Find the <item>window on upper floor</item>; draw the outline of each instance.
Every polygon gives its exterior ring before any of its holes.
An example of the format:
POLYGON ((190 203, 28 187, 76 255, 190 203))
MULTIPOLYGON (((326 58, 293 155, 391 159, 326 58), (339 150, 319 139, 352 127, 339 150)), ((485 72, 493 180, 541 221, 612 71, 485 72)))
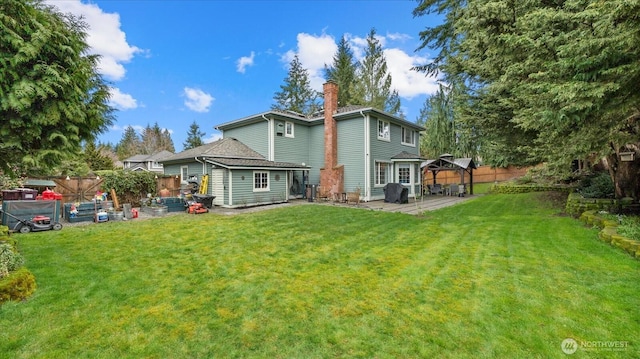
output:
POLYGON ((287 122, 289 121, 285 122, 285 136, 293 138, 294 136, 294 123, 292 122, 287 122))
POLYGON ((375 166, 375 185, 378 186, 382 186, 388 183, 389 182, 390 168, 390 163, 386 162, 380 162, 376 161, 375 166))
POLYGON ((156 161, 153 161, 152 164, 152 168, 163 168, 163 165, 160 163, 156 161))
POLYGON ((253 172, 254 176, 254 180, 253 191, 256 192, 265 191, 269 191, 269 172, 267 171, 255 171, 253 172))
POLYGON ((390 124, 388 121, 384 121, 379 119, 378 122, 378 139, 384 140, 386 141, 390 141, 390 124))
POLYGON ((416 131, 413 130, 406 127, 402 127, 402 144, 416 147, 415 146, 416 131))

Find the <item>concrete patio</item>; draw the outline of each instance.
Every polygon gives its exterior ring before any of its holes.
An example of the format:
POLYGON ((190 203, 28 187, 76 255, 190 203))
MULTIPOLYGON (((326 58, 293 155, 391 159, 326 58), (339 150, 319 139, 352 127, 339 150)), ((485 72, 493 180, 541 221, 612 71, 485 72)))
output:
POLYGON ((478 197, 477 195, 467 195, 463 197, 435 195, 428 195, 418 199, 409 198, 409 202, 405 204, 387 203, 382 200, 366 202, 362 202, 357 205, 352 204, 327 202, 329 204, 374 210, 390 212, 398 212, 416 215, 422 214, 427 211, 431 211, 450 206, 478 197))

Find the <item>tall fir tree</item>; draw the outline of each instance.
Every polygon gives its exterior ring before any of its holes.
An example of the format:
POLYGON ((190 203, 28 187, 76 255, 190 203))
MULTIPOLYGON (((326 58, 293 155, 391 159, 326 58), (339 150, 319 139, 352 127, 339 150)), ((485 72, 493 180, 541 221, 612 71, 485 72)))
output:
POLYGON ((288 74, 284 80, 284 84, 280 85, 281 91, 274 94, 275 105, 274 103, 270 109, 284 111, 292 111, 306 116, 310 116, 321 108, 319 101, 319 93, 311 88, 308 71, 301 64, 297 55, 295 55, 290 64, 288 74))
POLYGON ((141 154, 153 154, 165 150, 171 152, 175 151, 172 139, 168 130, 160 128, 157 122, 152 126, 148 125, 143 131, 141 139, 141 154))
POLYGON ((0 5, 0 111, 0 169, 9 175, 19 175, 28 172, 32 168, 53 168, 67 157, 74 157, 84 141, 92 140, 100 133, 105 131, 113 121, 113 109, 108 104, 109 88, 98 72, 98 56, 89 54, 89 47, 86 41, 86 23, 70 14, 62 14, 54 7, 38 0, 1 0, 0 5), (14 173, 15 168, 24 173, 14 173))
POLYGON ((402 116, 401 109, 401 104, 397 90, 391 90, 392 78, 388 71, 386 60, 380 42, 376 37, 375 29, 372 29, 367 37, 367 46, 365 50, 365 55, 357 69, 356 77, 353 88, 353 95, 355 104, 367 106, 382 110, 394 115, 402 116))
POLYGON ((123 160, 127 158, 141 153, 141 142, 140 138, 134 128, 129 126, 124 129, 123 135, 120 141, 116 146, 116 153, 119 159, 123 160))
POLYGON ((640 2, 624 0, 592 1, 543 1, 521 2, 506 0, 484 1, 480 0, 458 1, 422 0, 414 12, 417 16, 435 12, 446 15, 442 24, 420 32, 424 47, 438 49, 438 55, 426 70, 445 74, 447 78, 462 78, 470 87, 471 100, 463 119, 481 130, 483 136, 488 136, 511 165, 522 165, 535 161, 545 163, 560 176, 566 176, 571 169, 571 162, 598 154, 606 158, 618 198, 631 197, 640 202, 640 117, 638 84, 640 80, 640 39, 640 2), (621 161, 622 152, 633 152, 635 160, 621 161))
POLYGON ((202 138, 206 135, 205 133, 200 131, 200 128, 196 121, 193 121, 189 128, 185 142, 183 144, 183 149, 186 150, 198 147, 204 145, 204 142, 202 138))
POLYGON ((353 100, 352 89, 356 74, 358 63, 354 58, 353 52, 347 41, 346 37, 344 35, 339 43, 337 51, 333 58, 333 62, 331 66, 325 65, 325 78, 327 81, 331 80, 337 83, 339 87, 338 98, 338 102, 339 106, 347 106, 353 104, 353 100))

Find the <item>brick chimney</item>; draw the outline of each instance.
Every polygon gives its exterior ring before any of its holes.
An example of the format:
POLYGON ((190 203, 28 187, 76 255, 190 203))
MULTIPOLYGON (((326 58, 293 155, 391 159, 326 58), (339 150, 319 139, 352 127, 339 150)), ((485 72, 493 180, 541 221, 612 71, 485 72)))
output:
POLYGON ((338 165, 337 130, 336 122, 333 116, 337 113, 338 105, 338 84, 332 81, 329 81, 323 85, 324 97, 324 166, 320 171, 320 186, 322 191, 333 197, 336 193, 340 193, 344 192, 344 183, 343 185, 344 172, 343 167, 338 165))

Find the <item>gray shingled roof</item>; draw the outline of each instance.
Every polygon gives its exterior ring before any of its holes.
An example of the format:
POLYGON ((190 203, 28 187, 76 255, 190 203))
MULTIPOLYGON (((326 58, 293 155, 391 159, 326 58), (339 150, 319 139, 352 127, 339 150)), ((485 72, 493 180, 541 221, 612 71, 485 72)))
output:
POLYGON ((423 160, 424 158, 417 154, 406 152, 408 151, 403 151, 398 154, 390 158, 393 159, 397 159, 416 160, 423 160))
POLYGON ((244 144, 234 138, 225 138, 194 148, 187 150, 181 152, 163 159, 159 162, 167 162, 178 161, 186 159, 193 159, 196 157, 207 157, 245 159, 254 159, 265 160, 264 156, 261 155, 244 144))
POLYGON ((270 161, 263 159, 247 159, 225 158, 210 158, 209 161, 220 165, 224 167, 236 167, 259 168, 309 168, 300 164, 291 163, 287 162, 278 162, 270 161))

